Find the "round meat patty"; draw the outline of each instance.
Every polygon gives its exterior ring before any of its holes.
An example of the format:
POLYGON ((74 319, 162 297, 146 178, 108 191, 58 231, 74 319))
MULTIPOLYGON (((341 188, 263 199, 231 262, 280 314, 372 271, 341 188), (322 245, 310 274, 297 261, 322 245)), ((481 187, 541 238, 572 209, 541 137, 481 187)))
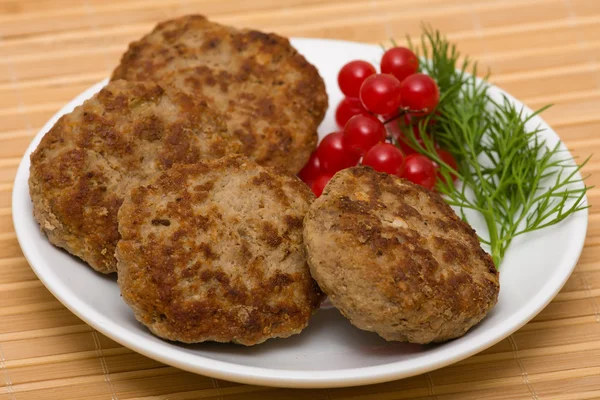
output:
POLYGON ((303 167, 317 143, 317 128, 324 116, 327 108, 327 96, 324 83, 316 68, 312 65, 290 45, 288 40, 275 34, 248 30, 241 30, 211 22, 201 15, 190 15, 161 23, 150 33, 138 41, 131 43, 120 64, 113 73, 112 79, 121 79, 143 81, 148 80, 168 84, 193 95, 200 94, 208 99, 209 106, 226 115, 228 128, 243 144, 243 152, 261 165, 278 166, 295 175, 303 167))
POLYGON ((158 336, 170 340, 191 343, 207 341, 231 342, 252 346, 273 337, 286 337, 298 333, 306 326, 311 315, 320 305, 323 295, 310 275, 303 246, 302 223, 313 197, 308 187, 294 177, 280 174, 269 168, 262 167, 242 156, 230 156, 218 160, 190 165, 178 165, 133 190, 126 198, 118 214, 121 237, 117 247, 118 281, 123 298, 132 308, 137 319, 158 336))
POLYGON ((481 248, 474 230, 457 216, 439 195, 407 181, 384 173, 378 173, 368 167, 355 167, 336 173, 320 197, 312 205, 304 221, 304 236, 311 273, 333 304, 358 328, 375 332, 387 340, 421 343, 440 342, 461 336, 484 317, 497 301, 499 286, 498 273, 489 255, 481 248))
POLYGON ((208 108, 204 101, 169 89, 164 89, 153 83, 134 83, 123 81, 115 81, 106 86, 100 92, 70 113, 63 116, 43 138, 31 157, 29 185, 35 219, 53 244, 81 258, 98 271, 105 273, 116 271, 115 247, 119 237, 117 226, 117 212, 128 187, 159 171, 169 168, 174 163, 193 163, 205 158, 216 158, 232 152, 239 152, 241 144, 229 134, 222 116, 208 108))

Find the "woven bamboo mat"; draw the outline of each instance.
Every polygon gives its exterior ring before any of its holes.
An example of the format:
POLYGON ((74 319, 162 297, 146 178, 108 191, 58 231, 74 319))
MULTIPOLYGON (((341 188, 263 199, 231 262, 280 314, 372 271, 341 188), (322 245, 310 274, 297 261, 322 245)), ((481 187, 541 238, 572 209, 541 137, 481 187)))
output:
MULTIPOLYGON (((600 0, 395 0, 293 0, 271 1, 133 0, 0 0, 0 400, 51 399, 268 399, 564 399, 600 399, 600 188, 590 191, 591 212, 589 230, 585 248, 574 274, 554 301, 529 324, 505 340, 482 353, 450 367, 405 380, 358 388, 302 391, 252 387, 190 374, 161 364, 130 351, 91 329, 56 301, 34 275, 19 249, 11 221, 11 189, 16 169, 24 150, 43 123, 69 99, 108 75, 128 43, 150 29, 158 20, 193 12, 204 13, 219 22, 277 32, 284 35, 346 39, 373 43, 418 34, 421 19, 446 33, 464 51, 493 71, 493 81, 533 108, 549 103, 555 104, 544 116, 577 156, 600 152, 600 0)), ((593 159, 584 172, 593 174, 588 183, 600 187, 600 159, 593 159)))

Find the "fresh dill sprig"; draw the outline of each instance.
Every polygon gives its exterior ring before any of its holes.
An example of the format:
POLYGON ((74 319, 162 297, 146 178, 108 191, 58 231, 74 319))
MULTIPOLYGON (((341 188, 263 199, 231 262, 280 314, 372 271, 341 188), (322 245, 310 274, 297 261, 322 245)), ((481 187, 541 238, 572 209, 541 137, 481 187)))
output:
POLYGON ((439 85, 441 96, 437 110, 417 123, 423 140, 423 146, 416 139, 412 126, 404 127, 403 132, 413 147, 439 164, 441 173, 445 179, 439 179, 436 188, 446 199, 449 204, 459 209, 463 219, 467 220, 465 209, 477 211, 485 221, 489 234, 486 238, 480 236, 481 242, 488 245, 495 265, 499 266, 512 240, 517 236, 559 223, 572 214, 588 207, 585 195, 589 187, 582 183, 579 173, 589 158, 577 166, 559 143, 550 147, 543 137, 541 128, 531 128, 532 119, 548 107, 529 114, 506 98, 493 99, 488 90, 490 86, 486 79, 477 79, 477 64, 461 57, 455 46, 437 31, 425 26, 418 48, 409 41, 409 45, 423 60, 421 70, 432 77, 439 85), (440 159, 436 150, 434 140, 455 157, 458 167, 456 171, 440 159), (450 178, 453 174, 459 177, 459 183, 455 186, 450 178), (426 129, 431 135, 424 134, 426 129))

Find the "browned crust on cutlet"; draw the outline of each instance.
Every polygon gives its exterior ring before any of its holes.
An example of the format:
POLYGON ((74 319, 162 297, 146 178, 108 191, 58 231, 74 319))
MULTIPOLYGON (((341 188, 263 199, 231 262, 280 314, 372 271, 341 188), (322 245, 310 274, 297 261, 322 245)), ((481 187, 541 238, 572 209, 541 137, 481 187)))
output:
POLYGON ((419 343, 440 342, 460 336, 482 319, 497 301, 499 289, 498 273, 490 257, 481 247, 473 229, 458 217, 439 195, 395 176, 376 172, 368 167, 355 167, 337 173, 328 184, 321 197, 314 202, 305 218, 304 236, 311 273, 335 306, 359 328, 376 332, 386 339, 419 343))
POLYGON ((174 163, 196 162, 204 158, 220 157, 230 152, 237 152, 240 148, 239 142, 230 136, 221 115, 210 110, 202 100, 150 83, 134 83, 115 80, 72 112, 62 117, 42 139, 36 150, 32 153, 29 184, 34 216, 51 242, 84 260, 98 271, 105 273, 116 271, 115 246, 119 238, 117 227, 117 213, 128 186, 169 167, 174 163))
POLYGON ((294 174, 302 168, 317 145, 317 128, 324 116, 327 108, 327 96, 324 83, 316 68, 294 49, 287 39, 272 33, 265 33, 253 30, 239 30, 212 22, 199 15, 191 15, 159 23, 154 30, 139 41, 131 43, 120 64, 113 73, 112 79, 143 80, 158 81, 175 87, 192 95, 201 94, 208 99, 209 106, 226 115, 228 128, 243 144, 243 153, 262 165, 279 166, 294 174))
POLYGON ((146 183, 131 190, 119 212, 119 230, 122 237, 117 246, 119 284, 123 298, 132 308, 137 319, 162 338, 189 343, 207 341, 230 342, 253 345, 274 337, 286 337, 300 332, 307 324, 310 316, 319 306, 323 295, 310 275, 302 242, 302 220, 313 198, 309 189, 295 177, 278 174, 270 168, 261 167, 242 156, 230 156, 219 160, 189 165, 177 165, 146 183))

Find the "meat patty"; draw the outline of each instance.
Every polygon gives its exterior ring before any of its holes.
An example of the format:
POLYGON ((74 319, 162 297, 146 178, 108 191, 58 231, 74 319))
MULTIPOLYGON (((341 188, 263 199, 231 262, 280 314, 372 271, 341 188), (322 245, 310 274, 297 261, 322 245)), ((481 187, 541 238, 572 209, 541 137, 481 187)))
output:
POLYGON ((128 187, 175 163, 196 162, 205 158, 215 158, 240 150, 241 144, 228 133, 223 117, 209 108, 203 100, 150 83, 134 83, 115 80, 72 112, 63 116, 43 138, 31 157, 29 186, 34 216, 51 243, 81 258, 98 271, 105 273, 116 271, 115 246, 119 238, 117 227, 117 213, 128 187))
POLYGON ((303 167, 317 143, 317 128, 324 116, 327 106, 327 96, 324 83, 316 68, 312 65, 290 45, 289 40, 272 33, 264 33, 253 30, 241 30, 211 22, 201 15, 190 15, 161 23, 150 33, 138 41, 131 43, 120 64, 113 73, 112 79, 121 79, 143 81, 147 80, 165 83, 193 95, 200 94, 208 99, 209 106, 226 115, 228 128, 243 144, 243 152, 261 165, 279 166, 294 175, 303 167))
POLYGON ((421 343, 440 342, 461 336, 484 317, 497 301, 499 286, 498 273, 489 255, 481 248, 474 230, 457 216, 440 196, 408 181, 383 173, 378 173, 368 167, 355 167, 336 173, 320 197, 312 205, 304 221, 304 236, 311 273, 331 301, 353 324, 361 329, 375 332, 387 340, 421 343))
POLYGON ((146 183, 131 190, 118 213, 120 237, 117 248, 118 280, 123 298, 132 308, 137 319, 162 338, 189 343, 208 341, 231 342, 252 346, 273 337, 286 337, 300 332, 307 324, 310 316, 320 305, 323 295, 311 277, 306 261, 302 235, 303 218, 313 198, 309 189, 295 177, 280 174, 269 168, 262 167, 242 156, 230 156, 219 160, 189 165, 177 165, 146 183))

